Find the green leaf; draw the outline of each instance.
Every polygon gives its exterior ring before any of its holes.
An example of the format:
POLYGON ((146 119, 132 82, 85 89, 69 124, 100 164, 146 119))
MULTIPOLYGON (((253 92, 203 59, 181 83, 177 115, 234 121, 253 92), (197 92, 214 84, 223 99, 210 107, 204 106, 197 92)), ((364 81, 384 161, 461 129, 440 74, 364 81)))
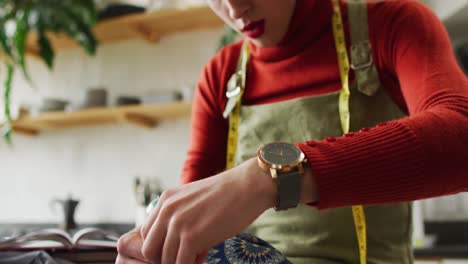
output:
POLYGON ((76 17, 80 19, 83 23, 89 27, 91 27, 95 25, 97 21, 97 11, 93 0, 82 0, 78 1, 74 0, 61 0, 58 2, 62 3, 62 6, 68 10, 70 12, 76 17))
POLYGON ((23 11, 18 12, 16 22, 16 29, 13 38, 13 40, 18 58, 18 64, 20 65, 25 77, 28 81, 32 81, 27 71, 26 66, 25 59, 26 45, 26 41, 29 29, 28 25, 29 7, 26 7, 23 11))
POLYGON ((54 57, 54 52, 52 48, 52 46, 43 29, 41 28, 38 33, 38 44, 40 49, 39 53, 41 57, 48 67, 50 69, 52 69, 53 65, 54 57))
POLYGON ((59 32, 63 32, 78 42, 86 50, 88 54, 94 55, 96 51, 97 41, 92 32, 91 27, 95 24, 97 15, 95 8, 94 2, 90 0, 82 0, 78 1, 74 0, 42 0, 41 5, 36 7, 40 15, 41 22, 47 30, 51 30, 57 33, 59 32))
POLYGON ((4 0, 0 0, 0 17, 2 17, 4 21, 6 21, 15 17, 15 13, 19 2, 13 1, 4 0))
POLYGON ((60 20, 64 22, 63 24, 63 29, 68 35, 76 40, 80 45, 84 47, 88 54, 93 55, 95 54, 97 45, 97 41, 92 32, 90 28, 78 17, 68 10, 64 8, 63 13, 57 14, 57 16, 60 20))
POLYGON ((7 143, 11 144, 11 140, 12 124, 10 109, 10 96, 13 73, 14 66, 13 65, 9 63, 5 63, 7 70, 7 78, 5 82, 4 99, 4 112, 6 121, 3 127, 4 131, 3 132, 3 136, 7 143))
POLYGON ((1 20, 0 23, 0 44, 3 51, 7 56, 13 59, 13 55, 11 50, 11 46, 9 42, 8 38, 5 31, 5 21, 1 20))
POLYGON ((50 4, 46 1, 41 4, 37 4, 34 8, 38 15, 38 21, 37 25, 31 25, 31 26, 36 28, 37 30, 37 26, 41 25, 42 26, 44 30, 56 32, 60 32, 61 26, 55 15, 55 13, 62 11, 60 10, 55 10, 58 8, 50 4))

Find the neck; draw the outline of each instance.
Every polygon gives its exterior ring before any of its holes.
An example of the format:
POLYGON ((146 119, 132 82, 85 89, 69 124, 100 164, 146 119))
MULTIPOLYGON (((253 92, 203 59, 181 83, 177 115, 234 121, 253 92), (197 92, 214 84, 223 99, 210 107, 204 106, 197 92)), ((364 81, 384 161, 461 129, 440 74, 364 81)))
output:
POLYGON ((294 56, 317 39, 326 31, 331 28, 331 18, 332 12, 331 3, 317 0, 297 0, 296 5, 288 31, 281 42, 275 46, 265 47, 259 47, 251 43, 252 58, 263 61, 279 61, 294 56))

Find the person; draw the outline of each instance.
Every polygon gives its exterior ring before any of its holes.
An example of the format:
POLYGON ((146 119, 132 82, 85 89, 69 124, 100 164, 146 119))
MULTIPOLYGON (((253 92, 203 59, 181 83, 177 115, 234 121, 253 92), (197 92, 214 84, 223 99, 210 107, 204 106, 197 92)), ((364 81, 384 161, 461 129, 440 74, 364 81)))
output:
MULTIPOLYGON (((119 243, 118 263, 202 263, 211 247, 247 229, 279 250, 293 263, 360 263, 360 251, 350 206, 364 205, 367 236, 367 263, 411 263, 411 206, 409 201, 462 192, 468 190, 468 167, 464 161, 468 156, 468 80, 457 65, 446 30, 437 17, 422 4, 412 0, 367 2, 367 22, 359 24, 363 31, 368 26, 368 32, 360 37, 369 39, 372 54, 365 66, 353 65, 350 75, 350 132, 343 135, 340 92, 343 88, 340 61, 336 51, 334 11, 332 1, 314 0, 207 0, 213 11, 229 25, 244 35, 245 39, 223 48, 205 67, 197 88, 192 111, 191 142, 182 175, 183 185, 165 191, 144 225, 123 236, 119 243), (236 166, 225 171, 229 144, 230 117, 222 116, 229 103, 229 83, 242 66, 241 56, 251 50, 245 69, 245 87, 242 94, 235 157, 236 166), (303 172, 294 167, 300 175, 298 186, 279 169, 276 180, 258 161, 268 155, 270 160, 281 160, 295 151, 289 143, 294 143, 305 157, 303 172), (285 145, 273 145, 268 153, 257 154, 259 148, 280 141, 285 145), (297 208, 276 212, 273 207, 293 207, 298 202, 297 208)), ((347 43, 353 42, 351 14, 347 8, 349 4, 341 0, 339 4, 347 43)), ((354 49, 347 46, 349 55, 353 58, 354 49)))

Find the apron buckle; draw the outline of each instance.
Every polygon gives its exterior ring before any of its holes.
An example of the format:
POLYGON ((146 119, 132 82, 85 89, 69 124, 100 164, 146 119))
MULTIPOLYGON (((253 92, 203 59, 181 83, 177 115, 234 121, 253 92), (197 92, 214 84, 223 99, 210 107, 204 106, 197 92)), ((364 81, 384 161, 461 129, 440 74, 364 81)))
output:
POLYGON ((226 95, 229 99, 233 97, 235 97, 239 95, 241 91, 241 72, 238 71, 232 75, 227 84, 227 88, 226 95))
POLYGON ((350 66, 352 70, 359 71, 368 68, 373 65, 373 60, 371 50, 371 44, 367 40, 356 45, 352 45, 351 48, 352 62, 350 66))
POLYGON ((228 99, 225 109, 223 113, 223 117, 226 119, 231 113, 235 107, 238 101, 238 100, 242 93, 242 87, 241 83, 242 79, 242 71, 238 71, 232 75, 227 84, 227 87, 226 96, 228 99))

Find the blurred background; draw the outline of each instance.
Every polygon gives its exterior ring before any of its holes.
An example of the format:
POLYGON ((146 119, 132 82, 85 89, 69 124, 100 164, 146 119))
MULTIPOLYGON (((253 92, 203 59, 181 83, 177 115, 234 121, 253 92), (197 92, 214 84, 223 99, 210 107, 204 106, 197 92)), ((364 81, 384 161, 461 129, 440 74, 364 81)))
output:
MULTIPOLYGON (((12 135, 12 145, 0 139, 0 227, 21 224, 59 224, 63 216, 59 205, 71 200, 79 201, 75 214, 77 224, 121 224, 130 226, 141 219, 141 206, 164 189, 177 185, 189 141, 190 117, 190 101, 203 66, 215 53, 225 32, 223 25, 205 5, 205 1, 183 0, 135 1, 95 1, 100 15, 96 31, 100 42, 95 56, 89 56, 81 47, 59 38, 53 44, 55 55, 53 70, 49 70, 40 57, 34 43, 25 46, 32 52, 27 57, 27 67, 32 82, 28 82, 19 69, 15 71, 11 92, 11 114, 14 119, 26 117, 27 121, 16 123, 17 132, 12 135), (52 205, 51 201, 58 200, 63 201, 52 205), (86 114, 73 114, 80 110, 86 114)), ((453 47, 461 66, 468 72, 468 0, 425 0, 426 4, 433 9, 446 26, 453 43, 453 47)), ((426 224, 424 233, 438 227, 437 223, 453 223, 453 227, 464 237, 468 231, 463 223, 468 222, 468 193, 453 196, 427 200, 417 204, 418 212, 426 224)), ((7 80, 3 66, 0 70, 0 84, 7 80)), ((2 111, 0 120, 6 119, 2 111)), ((5 105, 3 95, 0 104, 5 105)))

